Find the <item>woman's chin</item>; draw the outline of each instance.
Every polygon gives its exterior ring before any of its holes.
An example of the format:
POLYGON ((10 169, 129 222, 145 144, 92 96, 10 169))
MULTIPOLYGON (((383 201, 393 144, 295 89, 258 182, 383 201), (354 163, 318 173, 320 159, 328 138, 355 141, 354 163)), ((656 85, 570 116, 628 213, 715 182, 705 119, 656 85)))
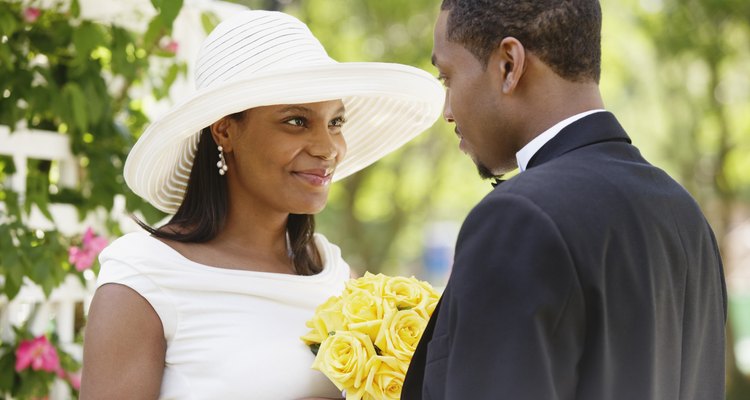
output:
POLYGON ((319 202, 310 202, 306 204, 302 205, 298 207, 294 207, 292 211, 289 212, 292 214, 305 214, 312 215, 317 214, 324 210, 327 203, 327 199, 319 202))

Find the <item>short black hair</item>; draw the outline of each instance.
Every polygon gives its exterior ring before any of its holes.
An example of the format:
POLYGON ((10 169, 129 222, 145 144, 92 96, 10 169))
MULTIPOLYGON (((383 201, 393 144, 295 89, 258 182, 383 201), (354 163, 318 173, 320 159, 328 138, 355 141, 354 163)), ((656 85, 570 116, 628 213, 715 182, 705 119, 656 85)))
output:
POLYGON ((531 51, 560 76, 571 81, 599 81, 601 68, 601 8, 598 0, 443 0, 441 9, 449 11, 446 33, 448 40, 461 44, 486 66, 491 54, 505 37, 513 37, 519 40, 527 50, 531 51))

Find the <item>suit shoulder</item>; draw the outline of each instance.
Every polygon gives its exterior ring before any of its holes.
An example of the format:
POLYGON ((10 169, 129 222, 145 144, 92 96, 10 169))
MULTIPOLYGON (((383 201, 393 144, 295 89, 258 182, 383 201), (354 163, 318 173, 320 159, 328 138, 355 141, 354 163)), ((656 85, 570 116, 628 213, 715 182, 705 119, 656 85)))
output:
POLYGON ((471 210, 464 223, 464 229, 481 225, 488 226, 497 231, 512 234, 506 229, 509 224, 519 223, 538 228, 543 227, 553 230, 557 230, 556 223, 549 211, 545 209, 544 205, 536 201, 533 196, 529 196, 524 193, 504 190, 494 190, 486 196, 471 210))

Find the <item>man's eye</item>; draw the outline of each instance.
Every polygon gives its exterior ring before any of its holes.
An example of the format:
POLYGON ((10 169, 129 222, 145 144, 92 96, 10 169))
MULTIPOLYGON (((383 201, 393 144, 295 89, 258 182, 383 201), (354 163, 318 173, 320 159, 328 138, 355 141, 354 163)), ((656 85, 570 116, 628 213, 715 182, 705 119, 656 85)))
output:
POLYGON ((295 126, 305 126, 306 121, 304 118, 300 117, 295 117, 285 121, 286 124, 289 124, 295 126))
POLYGON ((441 74, 435 77, 445 86, 447 86, 447 80, 448 80, 446 76, 441 74))

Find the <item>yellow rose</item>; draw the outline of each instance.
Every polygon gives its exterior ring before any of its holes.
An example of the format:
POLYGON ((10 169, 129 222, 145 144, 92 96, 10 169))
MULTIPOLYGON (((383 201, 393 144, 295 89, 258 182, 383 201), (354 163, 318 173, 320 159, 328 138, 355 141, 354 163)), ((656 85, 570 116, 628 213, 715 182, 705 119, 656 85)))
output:
POLYGON ((355 330, 367 334, 373 341, 377 337, 384 314, 382 300, 366 290, 356 288, 342 296, 342 313, 347 324, 348 329, 355 330))
POLYGON ((381 296, 383 289, 383 287, 388 277, 382 274, 374 275, 367 271, 364 276, 356 279, 352 279, 347 282, 342 296, 345 297, 353 291, 358 289, 367 291, 375 296, 381 296))
POLYGON ((401 363, 393 357, 385 357, 381 356, 376 358, 381 362, 374 364, 377 368, 370 372, 374 372, 367 382, 365 395, 362 400, 400 399, 405 375, 405 369, 401 363))
POLYGON ((318 306, 312 318, 306 322, 306 326, 312 329, 310 332, 300 338, 308 345, 320 343, 328 337, 331 332, 345 329, 346 325, 344 317, 342 313, 342 305, 340 297, 331 297, 324 303, 318 306))
POLYGON ((427 324, 427 319, 414 309, 409 310, 402 310, 389 313, 383 321, 383 326, 378 336, 375 341, 376 346, 385 354, 394 356, 407 367, 427 324))
POLYGON ((414 310, 420 313, 424 317, 429 320, 430 317, 433 313, 436 307, 440 297, 440 294, 428 283, 424 281, 417 281, 417 282, 421 289, 423 294, 421 301, 418 305, 414 307, 414 310))
POLYGON ((341 297, 333 297, 317 308, 313 318, 306 323, 311 331, 301 339, 309 345, 320 343, 313 367, 322 372, 340 389, 347 391, 347 400, 399 399, 402 388, 404 375, 418 343, 440 296, 428 283, 415 278, 391 277, 366 273, 364 277, 348 281, 341 297))
POLYGON ((329 378, 339 389, 347 391, 347 398, 351 397, 358 399, 362 398, 365 391, 366 384, 375 374, 371 371, 379 364, 375 361, 376 354, 373 344, 368 336, 359 332, 347 331, 338 331, 323 341, 311 368, 319 370, 329 378))
POLYGON ((429 294, 416 278, 392 277, 386 281, 383 290, 383 297, 384 301, 388 302, 391 307, 399 309, 410 309, 415 307, 424 301, 425 296, 429 296, 429 294))

